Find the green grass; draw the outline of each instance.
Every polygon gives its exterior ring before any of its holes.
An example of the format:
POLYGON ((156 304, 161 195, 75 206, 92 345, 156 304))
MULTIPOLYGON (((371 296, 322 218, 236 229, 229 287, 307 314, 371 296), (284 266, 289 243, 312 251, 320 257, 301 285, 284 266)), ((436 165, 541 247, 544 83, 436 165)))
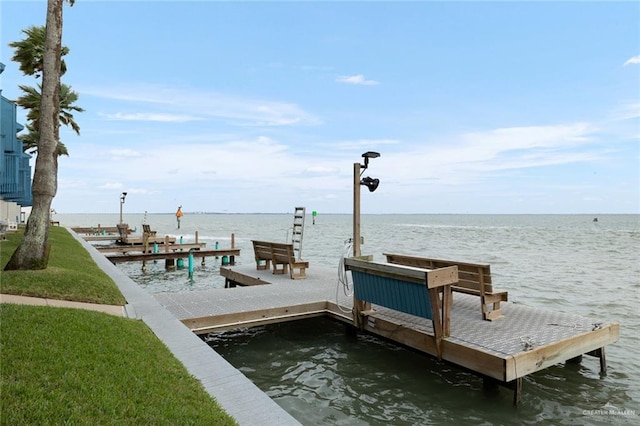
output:
MULTIPOLYGON (((4 304, 0 305, 0 425, 44 424, 179 425, 229 425, 236 424, 142 321, 116 317, 102 313, 75 309, 4 304)), ((85 249, 64 228, 52 227, 50 233, 51 251, 48 268, 40 271, 0 271, 0 290, 4 293, 89 302, 123 305, 126 301, 116 285, 93 261, 85 249)), ((22 232, 8 234, 8 240, 0 242, 0 264, 3 269, 22 237, 22 232)))
POLYGON ((96 424, 181 425, 185 424, 222 425, 235 424, 233 420, 221 410, 196 381, 142 322, 91 311, 73 309, 0 304, 0 340, 2 355, 2 385, 1 402, 2 424, 96 424))
MULTIPOLYGON (((0 271, 0 292, 10 294, 28 296, 34 296, 55 299, 118 305, 124 305, 125 300, 114 282, 94 263, 89 254, 82 246, 64 227, 51 227, 49 238, 51 249, 48 267, 44 270, 30 271, 0 271)), ((3 270, 22 238, 23 230, 19 232, 6 235, 8 240, 0 242, 0 265, 3 270)))

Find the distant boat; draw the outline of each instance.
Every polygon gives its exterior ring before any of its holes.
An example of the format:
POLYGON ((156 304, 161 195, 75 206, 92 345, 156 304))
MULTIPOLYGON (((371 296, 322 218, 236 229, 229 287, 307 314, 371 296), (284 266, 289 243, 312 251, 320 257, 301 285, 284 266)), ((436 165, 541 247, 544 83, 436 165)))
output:
POLYGON ((593 219, 593 222, 598 222, 598 218, 597 217, 593 219))

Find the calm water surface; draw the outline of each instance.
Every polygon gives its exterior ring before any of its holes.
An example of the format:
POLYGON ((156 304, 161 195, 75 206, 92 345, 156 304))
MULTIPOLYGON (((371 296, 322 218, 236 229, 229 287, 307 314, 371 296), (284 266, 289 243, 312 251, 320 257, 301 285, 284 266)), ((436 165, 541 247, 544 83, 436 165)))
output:
MULTIPOLYGON (((314 319, 213 335, 208 338, 209 344, 301 422, 310 425, 350 424, 577 424, 640 424, 640 323, 638 312, 640 285, 640 215, 601 215, 596 223, 593 216, 578 215, 362 215, 363 252, 382 260, 382 253, 389 251, 490 263, 495 287, 508 290, 510 301, 537 307, 548 308, 621 323, 620 341, 607 347, 608 375, 600 377, 598 359, 586 356, 581 365, 558 365, 526 377, 522 405, 515 410, 511 405, 512 393, 504 389, 490 393, 481 392, 482 380, 457 368, 369 336, 348 337, 343 326, 326 319, 314 319)), ((177 230, 174 215, 147 215, 146 220, 159 234, 180 237, 186 242, 193 241, 196 230, 209 247, 229 247, 232 232, 241 254, 238 263, 253 263, 251 239, 285 241, 293 221, 292 215, 186 215, 177 230)), ((121 264, 121 268, 150 293, 188 291, 222 287, 225 281, 219 276, 219 260, 209 259, 203 267, 197 261, 194 279, 189 280, 186 271, 165 272, 163 262, 150 266, 144 274, 138 264, 121 264)), ((351 215, 319 215, 314 226, 307 216, 302 257, 314 264, 336 267, 352 231, 351 215)), ((114 226, 118 215, 57 215, 55 219, 68 226, 114 226)), ((139 230, 146 217, 142 215, 125 215, 124 220, 139 230)))

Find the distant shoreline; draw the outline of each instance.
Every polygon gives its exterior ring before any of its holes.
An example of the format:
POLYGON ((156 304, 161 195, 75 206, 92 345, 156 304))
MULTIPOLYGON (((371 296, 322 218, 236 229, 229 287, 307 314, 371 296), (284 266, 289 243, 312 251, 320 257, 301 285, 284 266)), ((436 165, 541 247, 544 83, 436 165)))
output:
MULTIPOLYGON (((372 216, 407 216, 412 215, 435 216, 584 216, 588 217, 609 216, 640 216, 640 213, 361 213, 361 215, 372 216)), ((191 212, 185 211, 184 215, 291 215, 293 212, 191 212)), ((127 212, 126 215, 175 215, 175 212, 161 212, 157 213, 145 212, 127 212)), ((57 215, 118 215, 118 213, 111 212, 99 213, 66 213, 58 212, 57 215)), ((353 213, 341 213, 319 212, 318 215, 350 215, 353 213)), ((309 211, 306 215, 312 215, 309 211)))

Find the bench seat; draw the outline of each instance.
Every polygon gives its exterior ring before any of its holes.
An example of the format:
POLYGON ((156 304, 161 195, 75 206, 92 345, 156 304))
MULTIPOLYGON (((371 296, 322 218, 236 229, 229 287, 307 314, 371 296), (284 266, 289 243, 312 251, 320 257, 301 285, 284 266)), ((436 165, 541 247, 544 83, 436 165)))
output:
POLYGON ((269 269, 270 264, 274 274, 289 274, 292 279, 302 279, 306 278, 306 270, 309 266, 309 262, 300 259, 296 259, 293 248, 293 244, 280 243, 252 240, 254 248, 254 253, 256 261, 256 269, 263 270, 269 269))

